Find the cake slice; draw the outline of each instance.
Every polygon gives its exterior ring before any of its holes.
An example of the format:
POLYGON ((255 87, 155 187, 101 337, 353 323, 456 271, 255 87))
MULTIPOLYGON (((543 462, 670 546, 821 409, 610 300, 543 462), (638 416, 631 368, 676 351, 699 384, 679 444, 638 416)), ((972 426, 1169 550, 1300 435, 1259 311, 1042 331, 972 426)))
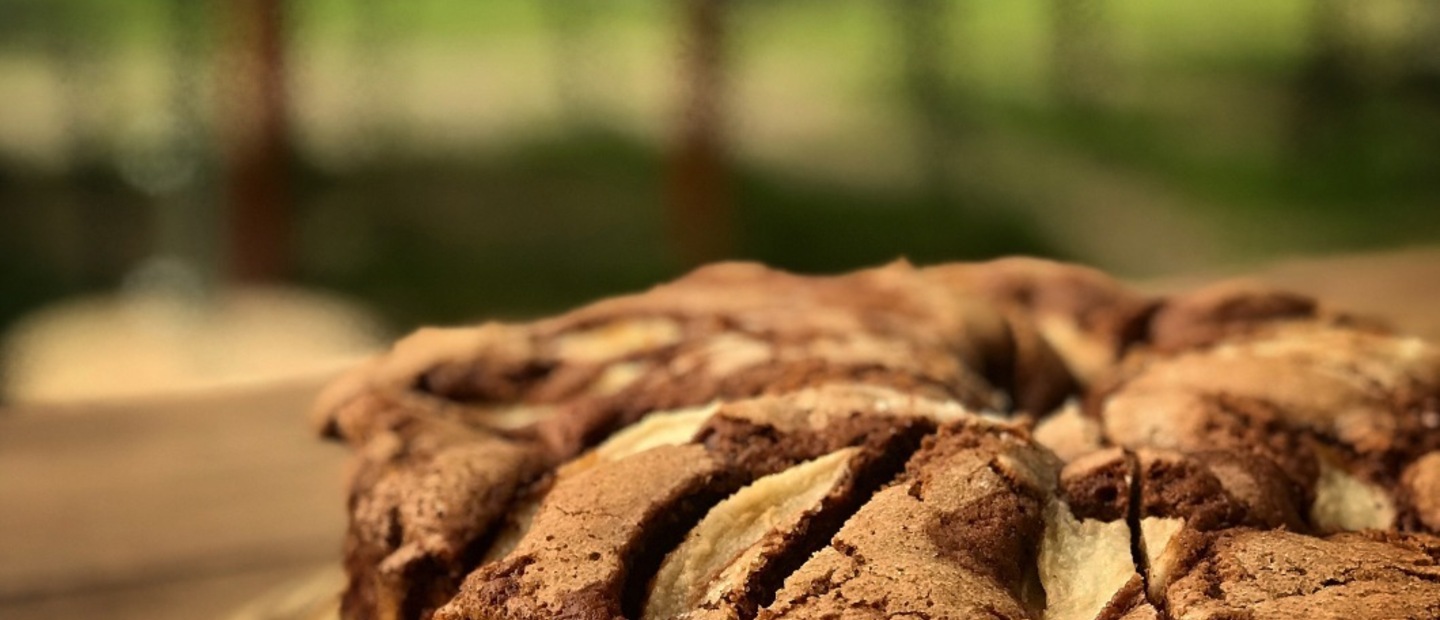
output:
POLYGON ((421 331, 334 383, 316 403, 320 429, 354 447, 359 475, 350 485, 354 505, 367 507, 366 515, 352 514, 346 552, 353 592, 345 598, 347 617, 423 618, 453 594, 459 578, 518 540, 534 498, 551 485, 552 468, 648 414, 832 384, 881 386, 907 394, 990 409, 1003 408, 1008 400, 965 360, 978 364, 1009 353, 990 351, 991 336, 971 338, 1005 323, 959 306, 904 264, 826 279, 801 277, 746 264, 712 266, 650 292, 603 301, 555 318, 527 324, 488 324, 473 328, 421 331), (503 480, 504 484, 452 484, 446 488, 394 481, 434 475, 421 464, 436 459, 425 445, 411 447, 432 427, 447 428, 436 441, 512 447, 524 454, 503 464, 465 465, 447 478, 480 467, 469 479, 503 480), (388 514, 461 513, 478 504, 488 507, 482 518, 430 527, 437 535, 392 526, 388 514), (404 580, 381 574, 406 574, 404 580))
POLYGON ((643 293, 612 298, 539 322, 420 332, 338 381, 316 405, 321 428, 354 450, 343 618, 388 620, 662 620, 1023 618, 1037 620, 1344 618, 1440 618, 1440 541, 1440 450, 1440 351, 1289 293, 1233 282, 1155 301, 1134 294, 1099 272, 1045 261, 1009 259, 918 270, 903 263, 837 276, 797 276, 742 262, 712 266, 643 293))
POLYGON ((447 601, 463 578, 475 556, 483 552, 482 539, 502 518, 523 487, 553 464, 544 450, 534 444, 492 436, 441 418, 421 418, 371 438, 351 477, 350 524, 345 550, 348 585, 341 607, 349 617, 361 616, 386 620, 422 616, 447 601))
MULTIPOLYGON (((560 471, 516 547, 499 560, 481 566, 465 580, 458 596, 435 614, 443 620, 525 620, 579 614, 600 618, 620 618, 641 613, 649 583, 664 558, 698 522, 703 531, 741 522, 726 516, 756 505, 756 494, 770 500, 774 487, 793 488, 806 485, 769 478, 828 455, 849 454, 845 470, 830 469, 844 478, 842 486, 833 485, 819 497, 820 505, 801 501, 782 529, 762 528, 748 531, 768 543, 724 580, 736 608, 754 607, 772 581, 842 515, 866 496, 941 420, 973 418, 960 406, 867 386, 827 386, 789 394, 723 404, 712 411, 691 442, 677 444, 621 435, 623 445, 646 448, 636 452, 610 450, 608 444, 560 471), (733 490, 756 479, 764 480, 721 503, 733 490), (716 520, 706 525, 701 519, 708 511, 716 520)), ((659 417, 643 425, 659 428, 659 417)), ((763 541, 753 540, 743 550, 763 541)))
POLYGON ((1091 402, 1108 440, 1131 448, 1150 447, 1199 452, 1215 448, 1248 453, 1279 468, 1304 498, 1303 516, 1317 531, 1329 532, 1398 526, 1404 507, 1395 487, 1405 465, 1440 447, 1440 416, 1433 413, 1440 405, 1440 350, 1416 340, 1336 323, 1283 321, 1238 337, 1170 355, 1142 354, 1091 402))
POLYGON ((861 448, 847 448, 761 478, 715 506, 675 550, 667 554, 651 586, 640 616, 642 620, 739 620, 751 618, 773 592, 776 580, 787 574, 790 563, 802 558, 829 537, 825 534, 857 504, 864 500, 864 489, 858 488, 859 469, 866 466, 861 448))
POLYGON ((1404 524, 1413 529, 1427 529, 1432 532, 1440 532, 1440 451, 1433 451, 1417 459, 1406 467, 1401 478, 1400 496, 1404 524))
POLYGON ((1146 320, 1154 302, 1132 291, 1108 275, 1088 267, 1032 258, 1014 257, 979 263, 954 263, 928 268, 925 273, 963 299, 983 299, 1015 314, 1039 331, 1045 342, 1057 352, 1068 368, 1082 383, 1089 384, 1103 378, 1128 347, 1143 337, 1146 320))
POLYGON ((831 542, 786 579, 774 602, 759 613, 760 619, 861 618, 927 617, 932 619, 985 617, 1031 618, 1043 604, 1033 563, 1044 526, 1043 510, 1058 467, 1054 457, 1019 433, 959 423, 942 428, 911 460, 901 481, 879 492, 848 520, 831 542))
POLYGON ((1440 617, 1440 539, 1424 535, 1376 535, 1341 534, 1323 538, 1278 530, 1262 531, 1239 529, 1192 536, 1180 542, 1183 549, 1171 556, 1170 577, 1162 584, 1170 617, 1185 620, 1201 620, 1244 617, 1259 620, 1290 620, 1295 618, 1419 620, 1440 617))

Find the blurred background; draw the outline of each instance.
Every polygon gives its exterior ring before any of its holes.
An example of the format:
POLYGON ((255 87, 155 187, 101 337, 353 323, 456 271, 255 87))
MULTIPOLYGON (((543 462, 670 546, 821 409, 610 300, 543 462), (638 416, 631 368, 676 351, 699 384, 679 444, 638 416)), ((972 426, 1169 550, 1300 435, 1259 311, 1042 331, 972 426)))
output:
MULTIPOLYGON (((1177 4, 1135 0, 131 0, 0 0, 0 404, 94 403, 322 376, 419 324, 530 316, 670 278, 706 260, 746 257, 809 273, 849 269, 904 257, 923 263, 1023 253, 1087 262, 1130 278, 1247 271, 1284 257, 1378 251, 1440 243, 1440 4, 1431 0, 1212 0, 1177 4)), ((33 492, 42 494, 54 454, 41 439, 96 426, 71 421, 10 436, 11 471, 34 471, 33 492)), ((0 601, 29 601, 35 617, 58 617, 52 585, 76 578, 59 559, 54 573, 6 571, 0 601)), ((84 568, 119 593, 135 558, 84 568)), ((51 524, 80 505, 57 500, 7 529, 51 524)), ((335 545, 316 528, 294 538, 315 559, 335 545)), ((272 422, 297 418, 310 389, 295 388, 272 422)), ((243 428, 238 436, 277 442, 281 431, 243 428)), ((126 460, 136 453, 97 436, 95 445, 126 460)), ((145 574, 190 574, 183 562, 145 574)), ((227 404, 235 420, 260 406, 227 404)), ((182 420, 188 404, 159 408, 182 420)), ((1367 282, 1391 263, 1369 263, 1367 282)), ((1436 253, 1405 259, 1435 264, 1436 253)))
MULTIPOLYGON (((402 3, 374 0, 0 0, 0 330, 50 304, 95 293, 161 294, 184 300, 160 324, 246 304, 225 296, 237 283, 305 287, 260 297, 314 320, 335 308, 300 291, 332 292, 366 312, 346 319, 386 335, 428 323, 535 314, 671 277, 704 260, 745 257, 804 271, 838 271, 904 256, 922 262, 1026 253, 1083 261, 1132 277, 1245 265, 1277 256, 1413 244, 1440 239, 1440 4, 1426 0, 1221 0, 1177 6, 1137 0, 606 0, 418 0, 402 3)), ((11 337, 10 385, 41 369, 32 337, 11 337)), ((312 334, 325 353, 365 347, 365 336, 312 334)), ((70 322, 118 311, 70 307, 70 322)), ((44 314, 30 331, 57 329, 44 314)))

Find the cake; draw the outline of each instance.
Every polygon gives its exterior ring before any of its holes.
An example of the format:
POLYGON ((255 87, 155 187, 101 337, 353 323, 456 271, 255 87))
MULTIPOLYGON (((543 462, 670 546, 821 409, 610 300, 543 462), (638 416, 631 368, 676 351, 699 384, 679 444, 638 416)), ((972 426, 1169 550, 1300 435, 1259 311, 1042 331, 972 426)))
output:
POLYGON ((645 292, 600 301, 550 319, 419 331, 330 385, 315 404, 319 432, 352 448, 342 617, 380 620, 1027 618, 1054 620, 1141 618, 1440 618, 1440 349, 1292 293, 1236 281, 1162 298, 1143 297, 1095 269, 1019 258, 919 268, 902 262, 838 276, 799 276, 748 263, 715 264, 645 292))

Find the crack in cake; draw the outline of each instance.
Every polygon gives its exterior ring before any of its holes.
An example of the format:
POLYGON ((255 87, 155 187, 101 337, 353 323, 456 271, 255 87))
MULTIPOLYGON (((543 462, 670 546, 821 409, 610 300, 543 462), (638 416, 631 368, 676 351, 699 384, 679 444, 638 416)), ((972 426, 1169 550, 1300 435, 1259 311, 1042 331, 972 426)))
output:
POLYGON ((333 383, 316 402, 317 428, 352 448, 343 618, 392 620, 692 620, 940 618, 1119 619, 1440 618, 1440 350, 1304 297, 1246 282, 1224 283, 1165 298, 1145 298, 1092 269, 1031 258, 922 268, 899 263, 839 276, 806 277, 743 263, 715 264, 643 293, 617 297, 536 322, 421 330, 333 383))

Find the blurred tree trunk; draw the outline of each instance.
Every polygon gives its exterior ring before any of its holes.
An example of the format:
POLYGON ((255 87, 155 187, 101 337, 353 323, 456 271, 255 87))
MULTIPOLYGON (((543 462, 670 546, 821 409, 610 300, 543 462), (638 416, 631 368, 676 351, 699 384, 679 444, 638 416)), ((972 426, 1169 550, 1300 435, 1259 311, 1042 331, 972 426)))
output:
POLYGON ((97 21, 95 16, 73 2, 53 2, 47 6, 51 23, 46 33, 49 37, 62 92, 61 103, 64 120, 66 157, 73 170, 80 175, 103 174, 102 170, 107 168, 105 148, 102 138, 106 124, 104 117, 109 110, 107 97, 94 95, 101 89, 108 74, 105 63, 112 41, 109 32, 97 21))
POLYGON ((954 165, 955 143, 959 132, 957 110, 950 92, 951 85, 946 67, 953 59, 953 50, 948 44, 947 28, 953 15, 951 8, 956 0, 897 0, 892 4, 899 18, 904 92, 913 116, 914 144, 926 191, 940 208, 951 205, 955 197, 954 165))
POLYGON ((81 7, 72 2, 52 2, 34 7, 42 12, 43 21, 30 25, 46 35, 47 50, 59 88, 59 112, 63 126, 63 145, 69 188, 55 208, 64 211, 73 225, 76 240, 74 262, 65 269, 84 288, 97 288, 111 284, 131 262, 126 251, 127 237, 116 232, 129 228, 123 220, 130 214, 106 201, 113 200, 119 184, 102 140, 107 98, 96 96, 106 75, 103 61, 109 41, 106 34, 81 7))
POLYGON ((1053 90, 1062 105, 1080 110, 1093 109, 1101 105, 1112 82, 1112 61, 1107 42, 1104 0, 1053 0, 1051 5, 1052 25, 1051 65, 1053 90))
POLYGON ((231 275, 240 280, 266 280, 279 278, 290 273, 292 215, 288 192, 289 156, 284 21, 284 0, 231 0, 230 19, 224 23, 234 30, 230 43, 231 71, 221 72, 222 92, 229 92, 224 110, 227 116, 226 179, 230 216, 231 275))
POLYGON ((682 9, 680 69, 681 87, 678 135, 670 157, 667 194, 668 218, 677 254, 688 266, 726 257, 731 252, 733 230, 732 205, 723 134, 725 130, 726 12, 729 0, 684 0, 682 9))
POLYGON ((1358 74, 1348 30, 1353 6, 1351 0, 1312 0, 1310 19, 1310 48, 1296 82, 1292 134, 1294 160, 1303 170, 1317 165, 1330 167, 1335 161, 1364 162, 1365 140, 1362 113, 1366 94, 1362 76, 1358 74))

